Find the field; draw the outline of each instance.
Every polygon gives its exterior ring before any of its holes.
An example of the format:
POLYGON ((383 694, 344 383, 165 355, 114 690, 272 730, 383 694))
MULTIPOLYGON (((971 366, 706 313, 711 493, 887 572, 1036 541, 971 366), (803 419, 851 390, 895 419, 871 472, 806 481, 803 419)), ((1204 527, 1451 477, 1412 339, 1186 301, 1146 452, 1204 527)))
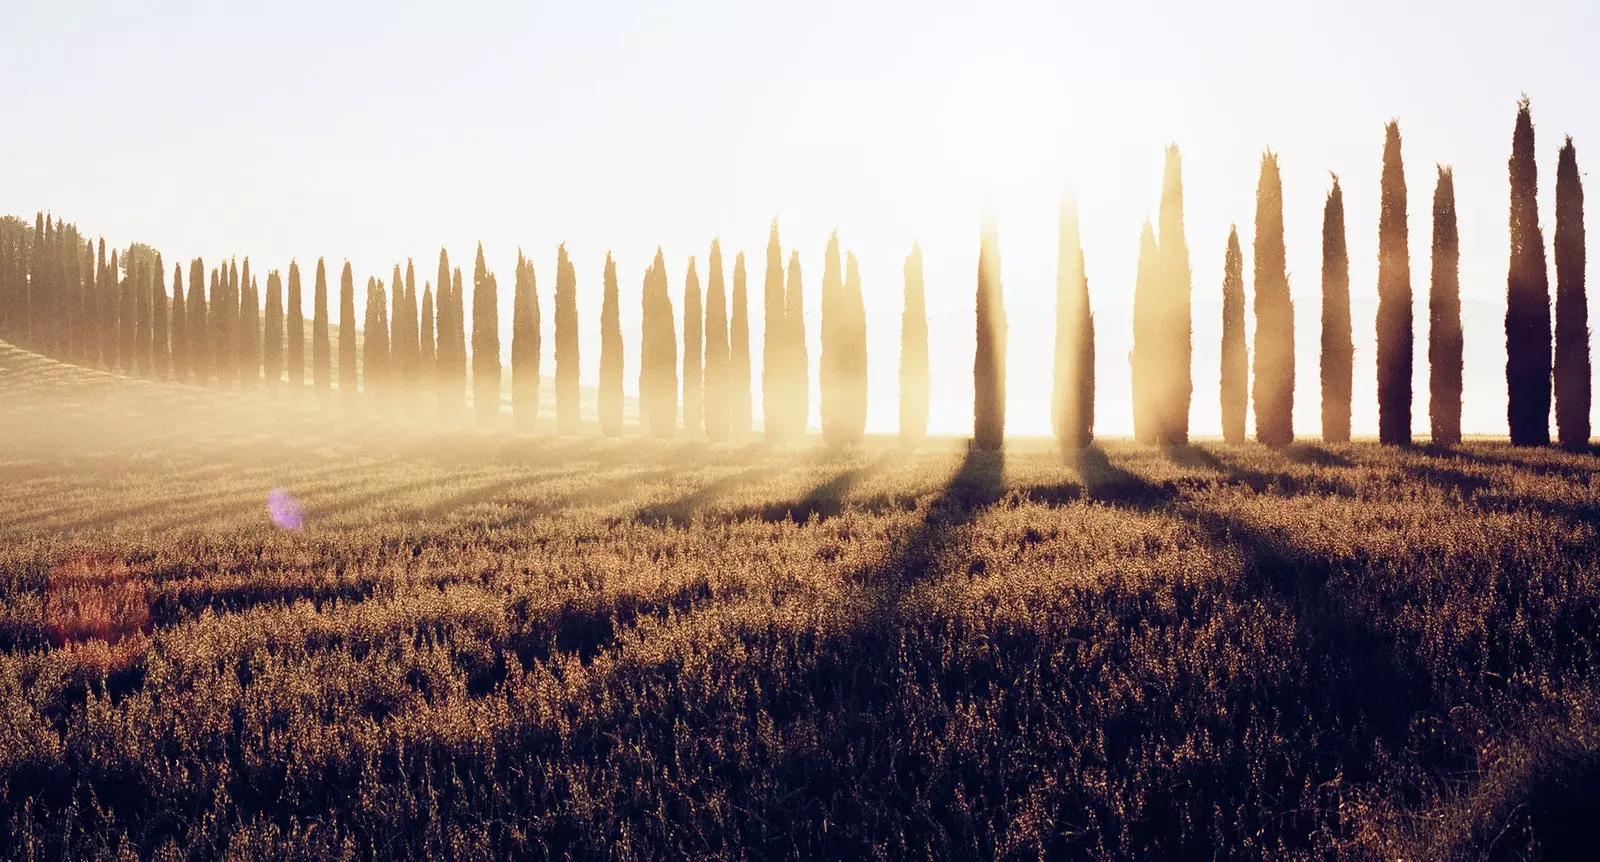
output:
POLYGON ((1600 482, 1600 458, 1477 441, 1449 451, 1307 444, 1278 449, 1207 442, 1168 451, 1110 440, 1069 468, 1046 441, 1018 441, 1001 456, 947 440, 910 453, 883 439, 853 451, 448 431, 391 418, 345 418, 298 399, 207 392, 77 370, 0 346, 0 857, 11 858, 851 858, 1581 858, 1600 843, 1600 482), (303 530, 275 529, 265 504, 280 487, 304 505, 303 530))

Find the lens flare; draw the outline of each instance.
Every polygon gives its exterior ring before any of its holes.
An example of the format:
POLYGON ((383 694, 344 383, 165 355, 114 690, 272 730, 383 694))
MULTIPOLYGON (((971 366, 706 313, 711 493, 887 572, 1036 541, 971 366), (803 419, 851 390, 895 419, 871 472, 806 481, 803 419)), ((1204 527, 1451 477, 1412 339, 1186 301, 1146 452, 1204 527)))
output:
POLYGON ((300 503, 284 489, 278 487, 270 493, 267 504, 267 510, 274 524, 281 529, 298 531, 304 527, 304 510, 300 503))

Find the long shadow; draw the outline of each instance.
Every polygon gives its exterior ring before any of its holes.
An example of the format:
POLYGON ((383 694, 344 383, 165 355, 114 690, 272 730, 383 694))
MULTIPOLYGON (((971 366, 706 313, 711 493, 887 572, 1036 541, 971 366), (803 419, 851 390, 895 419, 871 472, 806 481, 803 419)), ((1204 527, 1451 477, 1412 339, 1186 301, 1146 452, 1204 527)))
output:
POLYGON ((693 523, 695 515, 711 507, 717 500, 731 491, 763 480, 777 474, 782 469, 787 469, 789 465, 770 465, 746 468, 725 476, 667 503, 645 506, 632 517, 635 522, 655 527, 671 526, 677 528, 686 528, 693 523))
POLYGON ((1587 485, 1600 474, 1600 465, 1587 467, 1550 460, 1542 462, 1500 453, 1504 451, 1534 456, 1583 457, 1579 454, 1567 452, 1557 447, 1520 448, 1505 444, 1477 443, 1451 446, 1430 445, 1422 448, 1431 457, 1464 460, 1492 469, 1512 469, 1544 476, 1558 476, 1568 482, 1587 485))
POLYGON ((1351 467, 1355 464, 1348 458, 1314 443, 1293 443, 1274 448, 1287 459, 1296 463, 1326 467, 1351 467))
POLYGON ((789 521, 801 525, 807 524, 814 516, 821 522, 843 513, 846 498, 857 484, 883 471, 901 456, 896 452, 889 452, 882 455, 870 464, 842 472, 825 482, 814 487, 798 500, 774 503, 736 515, 734 519, 739 520, 752 514, 769 523, 789 521))
POLYGON ((1171 501, 1177 494, 1177 488, 1170 482, 1156 484, 1112 463, 1100 447, 1091 445, 1081 453, 1076 465, 1089 500, 1115 506, 1138 509, 1153 509, 1171 501))

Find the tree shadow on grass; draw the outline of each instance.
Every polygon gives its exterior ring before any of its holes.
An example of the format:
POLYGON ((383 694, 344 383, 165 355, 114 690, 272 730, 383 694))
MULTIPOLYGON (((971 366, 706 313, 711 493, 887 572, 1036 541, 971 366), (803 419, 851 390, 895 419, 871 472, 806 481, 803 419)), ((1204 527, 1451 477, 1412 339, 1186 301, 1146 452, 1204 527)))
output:
POLYGON ((733 521, 753 516, 769 523, 789 521, 801 525, 807 524, 814 515, 821 522, 837 516, 843 512, 846 499, 854 487, 862 481, 882 472, 902 457, 899 452, 887 452, 869 464, 839 473, 827 481, 816 486, 799 499, 774 503, 744 511, 734 516, 733 521))
POLYGON ((1289 460, 1299 464, 1327 467, 1353 467, 1354 462, 1343 455, 1329 450, 1321 445, 1313 443, 1291 443, 1274 449, 1289 460))

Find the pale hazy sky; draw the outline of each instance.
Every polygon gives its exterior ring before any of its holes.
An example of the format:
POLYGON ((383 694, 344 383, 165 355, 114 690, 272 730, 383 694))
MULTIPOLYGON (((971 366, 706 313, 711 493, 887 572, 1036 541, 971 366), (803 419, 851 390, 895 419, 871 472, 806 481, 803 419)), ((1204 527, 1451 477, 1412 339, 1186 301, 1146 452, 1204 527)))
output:
POLYGON ((1126 434, 1132 287, 1140 222, 1158 206, 1164 144, 1182 146, 1194 292, 1194 433, 1216 435, 1221 267, 1229 223, 1239 223, 1249 279, 1256 178, 1264 146, 1281 154, 1297 344, 1296 431, 1314 436, 1320 427, 1317 362, 1321 211, 1331 169, 1345 185, 1356 343, 1355 433, 1375 433, 1374 327, 1378 193, 1384 122, 1397 116, 1403 128, 1417 330, 1415 428, 1427 430, 1426 302, 1435 162, 1454 164, 1462 248, 1467 432, 1506 433, 1503 330, 1509 149, 1517 96, 1530 94, 1538 136, 1541 223, 1552 240, 1555 157, 1564 134, 1575 136, 1581 168, 1600 156, 1600 62, 1588 58, 1600 34, 1592 2, 1076 3, 807 2, 539 3, 280 2, 268 4, 7 0, 0 53, 0 213, 51 209, 117 245, 148 241, 171 259, 249 254, 255 269, 351 259, 360 285, 410 256, 431 280, 441 244, 468 275, 479 239, 502 283, 505 322, 517 247, 533 255, 548 323, 557 243, 566 242, 578 273, 584 382, 597 379, 601 263, 610 248, 619 262, 629 392, 636 385, 640 281, 657 244, 665 247, 678 315, 687 257, 705 258, 712 237, 749 258, 755 368, 760 371, 760 290, 767 224, 777 215, 785 248, 802 253, 814 376, 822 253, 832 227, 860 257, 869 326, 871 429, 894 429, 903 259, 915 238, 925 247, 933 350, 933 430, 970 431, 973 294, 979 221, 986 206, 999 222, 1010 339, 1009 424, 1014 433, 1048 432, 1057 201, 1069 185, 1078 191, 1098 341, 1098 430, 1126 434))

